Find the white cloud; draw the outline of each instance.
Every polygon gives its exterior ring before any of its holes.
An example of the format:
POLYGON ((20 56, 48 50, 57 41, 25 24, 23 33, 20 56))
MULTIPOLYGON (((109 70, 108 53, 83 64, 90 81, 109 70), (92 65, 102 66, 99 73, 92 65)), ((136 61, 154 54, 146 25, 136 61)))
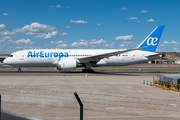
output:
POLYGON ((70 45, 73 47, 77 47, 79 44, 76 42, 74 42, 70 45))
POLYGON ((180 51, 176 48, 174 48, 172 49, 176 52, 180 51))
POLYGON ((26 39, 21 39, 19 40, 14 41, 14 44, 23 45, 31 45, 35 44, 33 41, 32 43, 30 39, 24 40, 26 39))
POLYGON ((171 44, 178 44, 180 43, 172 40, 171 44))
POLYGON ((96 25, 100 26, 98 25, 103 25, 99 23, 96 25))
POLYGON ((26 45, 34 45, 36 43, 30 41, 32 40, 29 39, 20 39, 15 41, 14 40, 10 40, 4 41, 3 45, 4 44, 9 45, 9 44, 17 46, 26 45))
POLYGON ((66 6, 57 5, 55 6, 53 5, 48 8, 51 8, 55 7, 58 8, 71 8, 68 6, 64 7, 66 6))
POLYGON ((55 48, 63 48, 67 47, 67 44, 60 44, 55 48))
POLYGON ((0 35, 3 36, 16 36, 18 35, 14 32, 10 32, 6 30, 4 29, 6 29, 6 25, 4 24, 0 24, 0 35))
POLYGON ((6 36, 2 38, 4 40, 5 38, 5 40, 14 38, 10 36, 6 36))
POLYGON ((7 16, 8 14, 9 13, 4 13, 1 15, 3 15, 7 16))
POLYGON ((108 43, 106 41, 102 39, 98 40, 92 39, 94 40, 86 40, 82 39, 82 40, 77 41, 79 42, 74 42, 70 45, 71 47, 84 48, 98 48, 102 47, 107 48, 113 48, 114 43, 113 43, 109 45, 104 43, 108 43))
POLYGON ((80 46, 88 46, 88 41, 84 40, 80 40, 79 43, 80 46))
POLYGON ((57 36, 58 34, 58 32, 56 31, 52 31, 51 35, 53 36, 57 36))
POLYGON ((114 44, 116 43, 112 42, 111 44, 105 44, 104 47, 107 48, 114 48, 114 44))
POLYGON ((122 7, 124 8, 120 8, 123 10, 127 10, 129 8, 122 7))
POLYGON ((65 26, 65 28, 70 28, 70 26, 65 26))
POLYGON ((5 44, 9 43, 8 40, 14 38, 10 36, 6 36, 1 38, 0 39, 0 43, 5 45, 5 44))
POLYGON ((125 48, 130 48, 128 47, 133 48, 135 47, 135 44, 120 44, 120 46, 118 47, 125 48))
POLYGON ((167 41, 162 42, 165 44, 172 44, 176 45, 180 43, 172 40, 171 42, 167 41))
POLYGON ((83 23, 81 24, 89 23, 87 21, 79 20, 73 21, 75 20, 70 19, 72 20, 69 22, 78 23, 83 23))
POLYGON ((149 11, 147 10, 144 10, 140 11, 140 13, 147 13, 149 11))
POLYGON ((87 43, 89 42, 83 39, 78 42, 80 43, 74 42, 70 45, 73 47, 79 47, 77 48, 82 47, 86 47, 87 48, 89 43, 87 43))
POLYGON ((114 39, 117 40, 125 40, 123 41, 130 40, 134 40, 134 39, 133 35, 129 35, 125 36, 119 36, 114 39))
POLYGON ((136 17, 131 17, 129 18, 126 19, 132 20, 139 19, 136 17))
POLYGON ((123 41, 123 43, 127 43, 130 44, 134 42, 130 41, 123 41))
POLYGON ((161 49, 156 49, 156 52, 163 52, 163 50, 161 49))
POLYGON ((167 41, 162 42, 165 44, 169 44, 169 42, 167 41))
MULTIPOLYGON (((5 40, 0 40, 0 42, 1 44, 5 42, 5 40)), ((0 49, 1 49, 1 48, 0 47, 0 49)))
POLYGON ((6 25, 4 24, 0 24, 0 31, 4 31, 6 29, 6 25))
POLYGON ((58 5, 55 7, 60 8, 61 8, 61 5, 58 5))
POLYGON ((51 27, 50 25, 42 24, 35 22, 30 25, 26 25, 22 28, 18 28, 14 30, 13 31, 17 33, 22 33, 28 35, 35 35, 35 38, 48 39, 50 39, 54 37, 52 36, 57 36, 58 34, 57 30, 59 30, 55 27, 51 27), (50 32, 47 34, 45 34, 45 32, 50 32))
POLYGON ((137 22, 141 22, 139 19, 137 22))
POLYGON ((54 37, 52 36, 57 36, 58 34, 58 32, 57 31, 54 31, 50 32, 47 34, 43 34, 45 33, 37 35, 33 38, 35 38, 48 39, 52 39, 54 37))
POLYGON ((50 33, 46 34, 41 34, 34 37, 34 38, 47 39, 52 39, 54 37, 50 35, 52 34, 50 33))
POLYGON ((59 36, 67 36, 69 34, 64 32, 59 36))
POLYGON ((164 47, 166 45, 162 44, 159 44, 160 47, 164 47))
POLYGON ((64 41, 58 41, 56 42, 52 41, 49 43, 54 44, 64 44, 66 42, 64 41))
POLYGON ((97 30, 97 28, 94 29, 97 30))
POLYGON ((53 5, 48 8, 50 8, 54 7, 54 5, 53 5))
POLYGON ((36 44, 29 39, 24 39, 12 40, 7 40, 12 38, 11 37, 7 36, 3 38, 0 38, 1 39, 0 42, 0 52, 3 53, 11 53, 18 50, 33 48, 36 48, 35 45, 36 44))
POLYGON ((26 25, 22 28, 18 28, 14 30, 14 32, 23 33, 27 35, 35 35, 41 33, 55 31, 59 30, 55 27, 51 27, 50 25, 42 24, 35 22, 30 25, 26 25))
POLYGON ((97 45, 105 43, 108 43, 102 39, 98 40, 98 41, 94 39, 90 41, 90 44, 93 45, 97 45))
POLYGON ((5 36, 16 36, 18 35, 14 32, 10 32, 6 30, 3 31, 2 32, 1 30, 0 35, 5 36))
POLYGON ((59 40, 61 41, 52 41, 48 44, 44 45, 44 49, 45 48, 55 49, 64 48, 68 46, 65 41, 59 40))
POLYGON ((154 19, 150 18, 152 19, 145 20, 145 22, 154 22, 154 19))
POLYGON ((61 41, 61 40, 56 42, 52 41, 50 43, 55 45, 57 44, 59 45, 55 47, 58 48, 64 48, 68 46, 65 41, 61 41))
POLYGON ((125 44, 121 44, 120 47, 125 47, 125 44))

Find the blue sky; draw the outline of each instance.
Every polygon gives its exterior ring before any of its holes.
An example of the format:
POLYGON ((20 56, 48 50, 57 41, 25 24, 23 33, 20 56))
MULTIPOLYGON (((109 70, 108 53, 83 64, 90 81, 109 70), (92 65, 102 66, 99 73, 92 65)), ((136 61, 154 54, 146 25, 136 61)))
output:
POLYGON ((58 49, 116 49, 133 48, 137 47, 154 28, 159 25, 165 25, 165 27, 157 51, 160 52, 176 52, 180 51, 179 45, 180 43, 178 34, 180 31, 180 15, 179 17, 180 10, 179 6, 180 2, 179 0, 113 0, 64 0, 52 0, 54 1, 46 0, 0 0, 0 53, 10 53, 18 50, 39 48, 58 49))

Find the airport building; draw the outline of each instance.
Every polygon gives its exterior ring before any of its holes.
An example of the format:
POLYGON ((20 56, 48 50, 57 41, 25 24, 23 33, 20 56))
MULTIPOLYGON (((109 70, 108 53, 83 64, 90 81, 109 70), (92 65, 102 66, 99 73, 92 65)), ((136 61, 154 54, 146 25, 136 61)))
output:
POLYGON ((0 54, 0 63, 2 63, 5 58, 8 57, 9 54, 0 54))

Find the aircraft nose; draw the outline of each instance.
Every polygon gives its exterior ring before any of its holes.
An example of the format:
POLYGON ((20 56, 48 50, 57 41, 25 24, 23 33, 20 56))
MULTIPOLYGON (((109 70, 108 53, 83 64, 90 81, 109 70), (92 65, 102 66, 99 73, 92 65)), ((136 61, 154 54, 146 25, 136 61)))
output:
POLYGON ((7 64, 7 60, 5 58, 3 61, 4 64, 7 64))
POLYGON ((5 64, 9 64, 7 57, 6 59, 4 59, 3 63, 5 64))

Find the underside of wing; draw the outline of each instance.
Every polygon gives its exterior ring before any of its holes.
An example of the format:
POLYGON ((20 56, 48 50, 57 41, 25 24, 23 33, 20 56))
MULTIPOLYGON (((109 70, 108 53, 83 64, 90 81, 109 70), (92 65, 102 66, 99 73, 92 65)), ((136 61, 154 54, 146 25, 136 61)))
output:
POLYGON ((100 54, 95 55, 82 58, 80 58, 77 60, 81 63, 96 62, 97 62, 104 58, 108 58, 112 56, 116 56, 120 54, 132 51, 140 49, 143 49, 145 47, 141 48, 137 48, 124 50, 121 50, 113 52, 100 54))

